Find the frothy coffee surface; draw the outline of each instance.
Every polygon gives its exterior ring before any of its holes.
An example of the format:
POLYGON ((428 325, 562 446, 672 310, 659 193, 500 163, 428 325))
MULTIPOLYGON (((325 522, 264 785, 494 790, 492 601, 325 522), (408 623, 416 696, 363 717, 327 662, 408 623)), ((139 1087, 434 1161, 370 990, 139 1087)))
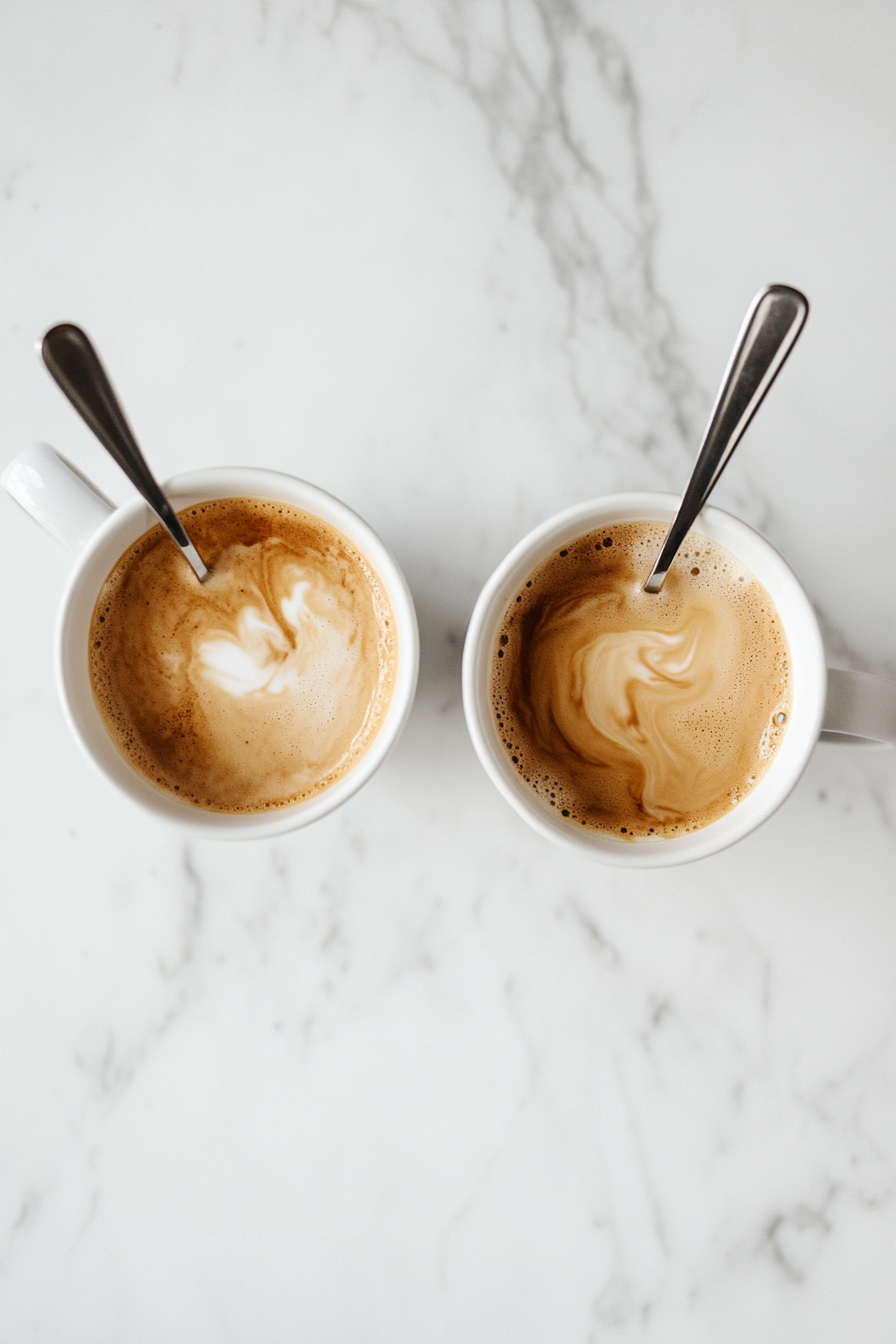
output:
POLYGON ((395 618, 380 580, 359 550, 325 521, 284 503, 243 498, 208 501, 179 513, 211 574, 201 585, 167 532, 158 524, 131 546, 109 574, 97 599, 91 623, 89 657, 93 696, 109 733, 125 759, 155 785, 198 807, 225 813, 249 813, 287 806, 324 790, 348 772, 361 758, 380 729, 391 699, 397 664, 395 618))
POLYGON ((657 595, 642 590, 668 529, 657 522, 633 522, 595 530, 553 553, 528 579, 508 608, 493 652, 492 695, 496 725, 510 760, 529 786, 572 823, 630 840, 670 837, 697 829, 724 815, 745 796, 766 770, 787 726, 791 695, 790 657, 781 622, 770 595, 749 570, 724 548, 691 532, 657 595))

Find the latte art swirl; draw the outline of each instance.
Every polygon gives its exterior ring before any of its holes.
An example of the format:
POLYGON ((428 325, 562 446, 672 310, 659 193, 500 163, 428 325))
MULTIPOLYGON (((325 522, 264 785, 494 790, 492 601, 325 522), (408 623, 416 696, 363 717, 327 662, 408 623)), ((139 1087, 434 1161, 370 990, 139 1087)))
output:
MULTIPOLYGON (((348 687, 357 673, 361 650, 354 638, 354 619, 350 604, 313 569, 300 567, 287 556, 280 565, 271 608, 259 589, 245 605, 222 613, 202 602, 202 621, 193 624, 205 634, 193 637, 192 679, 198 684, 204 681, 233 697, 304 696, 307 704, 323 695, 337 702, 340 690, 348 687), (217 626, 222 615, 227 623, 217 626)), ((255 587, 252 576, 253 558, 229 555, 227 583, 234 583, 234 569, 249 570, 238 579, 243 602, 255 587)), ((217 570, 214 583, 221 581, 217 570)))
POLYGON ((496 723, 512 761, 533 789, 574 823, 631 837, 673 834, 707 824, 740 800, 764 771, 782 733, 789 706, 789 661, 780 623, 768 594, 735 558, 701 538, 689 538, 694 565, 677 567, 659 595, 644 594, 641 585, 663 533, 653 523, 630 524, 585 537, 551 557, 530 579, 508 612, 496 651, 492 686, 496 723))

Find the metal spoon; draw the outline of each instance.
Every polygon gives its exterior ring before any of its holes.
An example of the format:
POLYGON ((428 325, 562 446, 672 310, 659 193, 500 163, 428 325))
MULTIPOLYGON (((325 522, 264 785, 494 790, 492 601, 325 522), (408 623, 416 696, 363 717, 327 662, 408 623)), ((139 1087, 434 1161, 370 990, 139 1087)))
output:
POLYGON ((801 332, 809 310, 808 300, 801 292, 789 286, 777 284, 766 287, 757 294, 750 305, 729 363, 699 451, 698 458, 678 511, 644 589, 648 593, 659 593, 676 553, 716 484, 739 441, 778 374, 801 332))
POLYGON ((152 508, 180 548, 200 581, 204 581, 208 571, 171 504, 152 474, 135 439, 98 356, 87 335, 77 326, 65 322, 48 329, 41 342, 39 350, 46 367, 76 409, 152 508))

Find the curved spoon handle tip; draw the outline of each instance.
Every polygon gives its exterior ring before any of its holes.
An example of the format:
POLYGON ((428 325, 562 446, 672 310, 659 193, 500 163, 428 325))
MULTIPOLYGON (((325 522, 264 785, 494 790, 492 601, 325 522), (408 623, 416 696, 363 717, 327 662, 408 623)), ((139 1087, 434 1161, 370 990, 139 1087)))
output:
POLYGON ((676 553, 785 362, 801 332, 809 312, 809 301, 800 291, 788 285, 774 284, 762 289, 752 301, 739 334, 706 429, 695 466, 677 514, 644 589, 651 594, 659 592, 676 553))
POLYGON ((61 323, 50 328, 39 343, 38 350, 48 370, 76 410, 149 504, 183 552, 201 582, 208 572, 171 504, 158 484, 143 456, 97 353, 85 332, 73 323, 61 323))

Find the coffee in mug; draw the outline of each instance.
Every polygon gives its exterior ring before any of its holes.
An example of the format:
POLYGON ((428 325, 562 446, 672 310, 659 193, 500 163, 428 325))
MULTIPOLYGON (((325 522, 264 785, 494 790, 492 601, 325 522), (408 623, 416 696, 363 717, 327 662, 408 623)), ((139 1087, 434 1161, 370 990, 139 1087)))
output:
POLYGON ((364 553, 330 523, 284 501, 239 497, 199 501, 179 514, 210 572, 201 584, 162 525, 151 527, 121 555, 100 589, 90 623, 88 650, 92 694, 108 733, 123 757, 154 786, 193 806, 221 813, 254 813, 292 806, 329 788, 356 766, 377 736, 389 708, 396 674, 396 624, 385 588, 364 553))
POLYGON ((211 568, 202 586, 141 497, 117 509, 76 469, 47 445, 35 445, 12 460, 0 478, 5 489, 76 557, 58 612, 55 659, 62 709, 78 743, 107 779, 150 814, 208 838, 244 839, 274 836, 319 821, 347 801, 369 780, 395 745, 411 712, 418 673, 419 641, 413 601, 404 576, 387 547, 363 519, 329 493, 290 475, 257 468, 222 467, 181 476, 165 483, 166 492, 211 568))
POLYGON ((495 727, 510 762, 525 785, 572 825, 635 842, 680 836, 712 823, 738 805, 763 777, 786 731, 791 709, 790 654, 781 621, 771 596, 743 562, 718 543, 692 531, 658 594, 645 593, 643 584, 668 529, 652 520, 634 520, 591 530, 552 551, 521 583, 497 628, 492 653, 491 698, 495 727))
POLYGON ((629 868, 655 868, 707 857, 743 838, 769 818, 794 788, 819 738, 870 745, 896 741, 896 682, 826 666, 816 615, 797 578, 774 548, 745 523, 711 506, 704 507, 656 596, 640 592, 680 502, 676 496, 635 492, 584 502, 548 519, 519 541, 498 565, 475 603, 463 652, 463 699, 469 733, 482 766, 508 804, 539 834, 577 853, 629 868))

